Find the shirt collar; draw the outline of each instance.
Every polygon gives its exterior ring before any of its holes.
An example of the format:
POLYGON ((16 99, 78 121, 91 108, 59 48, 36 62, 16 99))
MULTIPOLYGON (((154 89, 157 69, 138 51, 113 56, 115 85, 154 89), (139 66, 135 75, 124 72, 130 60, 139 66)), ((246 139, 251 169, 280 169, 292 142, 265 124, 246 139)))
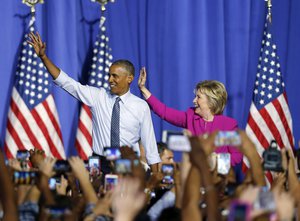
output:
MULTIPOLYGON (((128 92, 127 92, 121 96, 118 96, 120 97, 121 101, 121 102, 125 104, 127 100, 128 100, 131 95, 130 89, 129 88, 128 92)), ((117 95, 112 95, 113 97, 114 100, 117 96, 118 97, 117 95)))

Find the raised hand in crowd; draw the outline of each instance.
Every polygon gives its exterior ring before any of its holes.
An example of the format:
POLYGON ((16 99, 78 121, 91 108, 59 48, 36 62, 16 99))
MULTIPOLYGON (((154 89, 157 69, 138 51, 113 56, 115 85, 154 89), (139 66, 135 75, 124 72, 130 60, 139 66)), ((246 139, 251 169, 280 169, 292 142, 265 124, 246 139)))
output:
MULTIPOLYGON (((285 150, 285 148, 282 152, 282 158, 284 162, 285 160, 287 165, 286 169, 287 173, 288 185, 290 192, 293 194, 300 184, 298 180, 297 173, 297 169, 296 171, 297 166, 296 161, 294 157, 294 155, 291 149, 285 150)), ((296 192, 298 192, 297 190, 296 192)))
POLYGON ((83 194, 87 204, 90 203, 96 204, 94 203, 96 203, 98 199, 96 194, 91 183, 89 179, 89 174, 85 167, 83 160, 78 157, 72 157, 68 160, 72 170, 72 171, 75 177, 78 179, 83 192, 83 194))
MULTIPOLYGON (((215 145, 215 138, 218 132, 219 131, 216 131, 212 133, 208 135, 208 134, 201 135, 197 137, 199 143, 201 143, 201 150, 207 155, 205 156, 209 156, 218 148, 215 145)), ((194 150, 192 149, 194 151, 199 151, 200 148, 196 149, 194 147, 194 150)), ((191 158, 191 162, 193 163, 193 160, 197 161, 195 160, 197 159, 192 159, 195 157, 191 158)), ((195 138, 193 138, 193 141, 196 142, 195 138)), ((189 156, 191 157, 191 155, 189 156)))
POLYGON ((151 174, 151 175, 146 185, 147 190, 148 189, 151 189, 152 190, 156 188, 160 185, 163 178, 163 174, 160 172, 155 173, 151 174))
POLYGON ((200 173, 202 186, 205 192, 205 197, 207 205, 207 220, 216 220, 220 219, 220 213, 218 209, 217 191, 214 187, 214 183, 210 172, 207 160, 207 154, 209 150, 208 148, 210 145, 210 150, 213 145, 212 143, 217 133, 212 133, 206 138, 202 137, 191 137, 190 140, 192 150, 190 153, 190 158, 193 166, 197 168, 199 173, 200 173), (197 158, 204 159, 197 161, 197 158), (200 143, 199 141, 200 138, 200 143))
POLYGON ((174 188, 175 198, 175 205, 173 205, 177 208, 181 208, 182 198, 182 193, 181 193, 183 189, 182 188, 182 183, 181 168, 179 164, 178 166, 175 162, 174 165, 174 188))
POLYGON ((276 172, 278 173, 273 173, 273 181, 271 185, 271 190, 275 190, 280 192, 285 191, 285 186, 287 179, 285 172, 276 172))
POLYGON ((47 157, 40 163, 39 168, 39 172, 40 176, 38 180, 38 186, 45 199, 44 204, 47 205, 55 205, 55 199, 49 187, 48 181, 51 176, 54 175, 53 167, 56 161, 56 159, 49 157, 47 157))
POLYGON ((293 154, 292 150, 288 149, 289 150, 282 150, 282 156, 283 162, 287 162, 285 163, 287 164, 285 173, 287 174, 287 179, 288 183, 287 188, 288 186, 288 191, 293 198, 293 201, 296 207, 296 212, 298 217, 300 217, 300 183, 298 179, 298 175, 297 172, 299 169, 293 154))
POLYGON ((30 157, 29 155, 29 159, 31 163, 33 168, 39 168, 40 164, 44 161, 45 157, 45 152, 42 150, 36 149, 32 149, 29 151, 30 157))
POLYGON ((207 160, 207 156, 204 150, 209 146, 212 147, 210 142, 214 139, 215 133, 210 135, 206 139, 202 137, 191 137, 190 139, 191 147, 190 158, 192 165, 189 176, 186 182, 185 189, 182 206, 182 220, 201 220, 203 216, 200 210, 198 205, 200 198, 200 194, 199 190, 201 186, 205 191, 205 197, 207 208, 207 220, 219 220, 220 216, 218 209, 218 202, 216 189, 215 189, 212 177, 210 173, 207 160))
MULTIPOLYGON (((158 191, 161 191, 162 189, 162 181, 164 177, 164 175, 160 172, 155 172, 157 173, 152 173, 148 180, 147 181, 145 186, 144 191, 146 194, 146 200, 149 208, 148 211, 148 215, 150 212, 150 216, 154 216, 152 211, 152 207, 156 207, 154 206, 157 205, 157 202, 153 203, 153 194, 155 194, 155 198, 157 197, 158 191)), ((157 216, 157 212, 155 211, 155 216, 157 216)), ((159 194, 161 194, 160 192, 159 194)), ((155 210, 157 209, 153 209, 155 210)))
POLYGON ((131 172, 132 176, 140 180, 142 186, 144 187, 145 185, 145 171, 141 164, 139 160, 139 158, 136 154, 133 149, 127 146, 122 146, 120 149, 122 159, 126 159, 130 160, 132 165, 131 170, 132 170, 131 172))
POLYGON ((39 165, 39 169, 41 173, 48 177, 52 177, 50 176, 54 175, 53 167, 54 167, 56 160, 55 158, 50 157, 46 157, 39 165))
POLYGON ((191 166, 189 174, 187 178, 185 187, 182 200, 182 219, 183 221, 194 220, 202 220, 202 214, 199 208, 200 194, 201 181, 201 177, 200 174, 196 168, 197 167, 191 166))
POLYGON ((57 185, 56 183, 56 191, 58 195, 65 195, 67 194, 68 180, 63 176, 65 175, 61 175, 60 177, 60 181, 57 185))
POLYGON ((20 161, 16 159, 13 158, 8 160, 8 164, 10 168, 17 171, 21 171, 22 169, 20 161))
POLYGON ((132 160, 138 159, 137 155, 135 153, 132 148, 131 148, 127 146, 122 146, 120 149, 121 154, 121 158, 123 159, 127 159, 132 160))
MULTIPOLYGON (((249 205, 253 205, 257 200, 259 197, 259 193, 261 188, 257 186, 249 185, 246 187, 245 187, 238 198, 239 201, 245 203, 249 205)), ((268 212, 263 209, 256 209, 252 208, 251 212, 250 210, 249 218, 252 220, 253 220, 258 217, 260 217, 268 212)))
POLYGON ((76 179, 73 173, 68 173, 67 175, 68 185, 70 189, 71 195, 71 196, 74 200, 75 203, 78 200, 79 196, 79 190, 76 184, 76 179))
POLYGON ((8 170, 5 164, 4 156, 3 155, 1 150, 0 152, 0 198, 3 210, 4 215, 3 216, 3 220, 6 221, 17 221, 18 219, 18 215, 17 204, 15 200, 14 191, 11 178, 9 174, 8 170))
POLYGON ((98 173, 90 173, 90 180, 92 184, 93 188, 96 193, 98 193, 98 196, 101 196, 103 192, 100 191, 103 189, 101 185, 102 185, 103 181, 103 173, 101 171, 98 173))
POLYGON ((112 192, 110 191, 108 191, 103 197, 99 199, 95 206, 92 210, 92 212, 85 217, 84 221, 91 221, 95 219, 95 217, 102 216, 109 217, 113 217, 112 210, 111 212, 112 200, 112 192))
POLYGON ((244 155, 248 160, 250 164, 250 168, 253 181, 255 185, 261 186, 265 186, 266 184, 263 170, 261 165, 261 161, 260 157, 257 152, 254 143, 252 142, 244 131, 240 130, 239 132, 241 139, 241 145, 238 147, 239 149, 244 155))
POLYGON ((276 211, 278 219, 279 220, 293 220, 294 214, 295 203, 295 199, 292 197, 290 193, 276 189, 273 191, 276 207, 276 211))
POLYGON ((112 206, 114 213, 115 217, 114 220, 117 221, 133 221, 136 216, 141 210, 145 205, 146 199, 145 200, 145 195, 142 189, 141 188, 141 184, 138 179, 126 177, 120 181, 115 189, 114 189, 112 197, 112 206))

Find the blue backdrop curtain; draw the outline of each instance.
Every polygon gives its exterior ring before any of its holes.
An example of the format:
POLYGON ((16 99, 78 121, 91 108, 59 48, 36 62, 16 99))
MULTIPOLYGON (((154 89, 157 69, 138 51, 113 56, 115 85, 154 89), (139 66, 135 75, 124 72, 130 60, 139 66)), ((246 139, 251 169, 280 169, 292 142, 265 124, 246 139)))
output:
MULTIPOLYGON (((141 96, 136 83, 140 67, 146 66, 148 73, 148 87, 156 96, 170 106, 181 110, 185 110, 192 105, 193 90, 197 82, 206 79, 215 79, 224 83, 228 90, 229 100, 225 114, 237 119, 241 128, 245 127, 251 101, 265 18, 265 0, 250 0, 246 1, 236 0, 225 1, 221 0, 116 0, 114 4, 108 4, 106 13, 108 33, 114 59, 125 58, 131 60, 136 68, 136 78, 132 86, 132 93, 141 96)), ((47 43, 47 52, 52 61, 75 79, 84 82, 91 60, 91 48, 98 31, 100 12, 100 5, 93 3, 88 0, 45 0, 45 4, 36 6, 36 14, 37 26, 42 37, 47 43)), ((277 44, 290 107, 294 125, 294 133, 296 142, 300 137, 298 85, 300 81, 300 66, 299 62, 300 46, 300 0, 273 0, 273 18, 274 38, 277 44)), ((7 114, 20 44, 24 29, 28 23, 30 9, 19 0, 9 1, 0 0, 0 20, 1 24, 0 45, 0 71, 1 75, 0 88, 0 103, 1 147, 4 142, 7 114)), ((60 89, 55 86, 54 95, 57 106, 62 129, 63 138, 67 155, 76 154, 74 143, 77 124, 79 105, 77 101, 60 89)), ((152 115, 157 138, 161 140, 161 133, 163 129, 180 130, 152 115)))

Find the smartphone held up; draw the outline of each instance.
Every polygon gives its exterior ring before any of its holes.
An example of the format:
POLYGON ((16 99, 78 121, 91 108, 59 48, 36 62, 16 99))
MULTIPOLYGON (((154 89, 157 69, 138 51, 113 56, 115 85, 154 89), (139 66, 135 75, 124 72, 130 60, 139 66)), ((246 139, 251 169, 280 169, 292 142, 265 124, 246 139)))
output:
POLYGON ((239 131, 219 131, 216 136, 214 142, 215 146, 219 147, 220 146, 237 146, 241 145, 241 138, 238 132, 239 131))
POLYGON ((174 184, 174 165, 172 164, 162 164, 161 171, 162 169, 162 174, 164 175, 162 181, 163 184, 174 184))
POLYGON ((118 175, 114 174, 107 174, 105 175, 104 188, 105 192, 107 192, 114 189, 118 183, 118 175))
POLYGON ((104 156, 105 156, 107 160, 112 160, 110 161, 116 160, 121 158, 121 155, 120 148, 109 147, 105 147, 104 150, 104 156))
POLYGON ((184 152, 190 152, 191 150, 190 142, 187 136, 186 136, 181 132, 172 132, 168 131, 164 133, 167 133, 167 139, 166 137, 168 148, 173 151, 184 152))
MULTIPOLYGON (((167 142, 169 149, 174 150, 172 151, 189 152, 191 151, 191 146, 188 137, 186 136, 181 132, 174 132, 166 131, 165 134, 165 139, 167 142)), ((214 145, 218 147, 223 146, 237 146, 241 145, 241 138, 238 132, 239 131, 219 131, 216 136, 214 141, 214 145)))
POLYGON ((100 174, 101 168, 100 164, 101 165, 99 156, 90 156, 88 160, 88 169, 91 176, 99 176, 100 174))

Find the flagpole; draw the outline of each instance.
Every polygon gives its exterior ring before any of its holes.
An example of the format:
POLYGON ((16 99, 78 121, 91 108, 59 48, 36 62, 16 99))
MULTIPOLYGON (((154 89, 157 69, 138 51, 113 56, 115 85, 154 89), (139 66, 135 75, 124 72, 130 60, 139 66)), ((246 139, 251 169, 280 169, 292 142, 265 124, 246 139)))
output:
POLYGON ((35 13, 35 5, 39 3, 43 4, 44 2, 44 0, 22 0, 22 3, 27 5, 27 6, 31 7, 31 12, 33 17, 35 13))
POLYGON ((267 17, 270 24, 272 23, 272 0, 266 0, 267 4, 268 12, 267 17))
POLYGON ((90 0, 93 2, 99 2, 97 3, 101 4, 101 16, 106 9, 106 4, 108 4, 108 2, 114 3, 116 1, 114 0, 90 0))
POLYGON ((22 0, 22 3, 25 4, 31 8, 31 17, 28 27, 31 27, 35 21, 35 14, 36 10, 35 9, 35 5, 39 3, 42 4, 44 3, 44 0, 22 0))

